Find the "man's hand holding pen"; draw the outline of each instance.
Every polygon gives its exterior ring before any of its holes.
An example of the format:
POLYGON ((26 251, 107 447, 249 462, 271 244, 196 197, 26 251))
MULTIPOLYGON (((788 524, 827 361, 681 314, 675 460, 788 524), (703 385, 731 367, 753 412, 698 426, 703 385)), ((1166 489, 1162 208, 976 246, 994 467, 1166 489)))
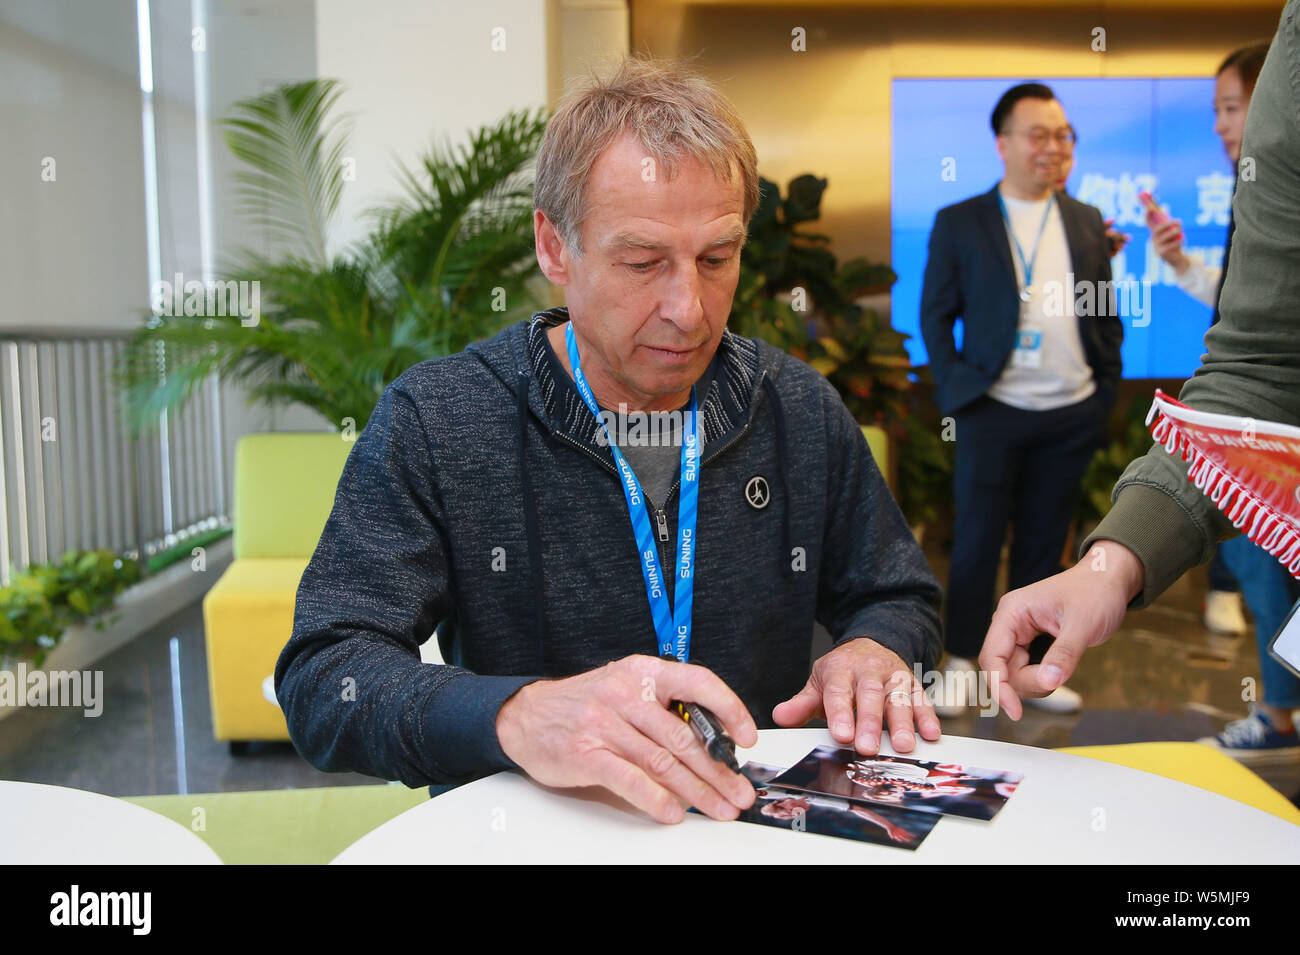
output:
POLYGON ((755 801, 752 784, 711 756, 688 722, 668 707, 675 701, 688 701, 706 707, 739 747, 757 744, 757 728, 741 700, 719 677, 704 667, 635 654, 567 679, 535 682, 522 687, 500 709, 495 726, 502 751, 540 784, 558 787, 603 786, 662 823, 680 822, 688 805, 713 818, 731 820, 755 801))

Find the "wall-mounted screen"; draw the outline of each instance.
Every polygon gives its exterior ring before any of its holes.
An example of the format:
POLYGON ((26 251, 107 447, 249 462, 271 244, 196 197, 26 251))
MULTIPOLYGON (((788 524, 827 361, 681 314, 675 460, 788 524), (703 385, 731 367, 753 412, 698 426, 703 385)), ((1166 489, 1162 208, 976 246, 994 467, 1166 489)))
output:
MULTIPOLYGON (((1125 326, 1124 377, 1188 377, 1199 364, 1212 311, 1176 287, 1174 271, 1155 254, 1137 194, 1145 188, 1184 225, 1186 252, 1219 267, 1228 227, 1234 179, 1232 166, 1213 127, 1213 79, 1152 78, 1058 79, 1041 79, 1054 90, 1079 138, 1066 188, 1070 195, 1099 209, 1133 240, 1111 263, 1116 283, 1128 283, 1129 303, 1119 303, 1125 326)), ((939 208, 991 189, 1003 172, 988 118, 1002 92, 1025 79, 1002 79, 898 79, 892 83, 892 266, 899 276, 891 297, 894 327, 913 336, 907 345, 916 363, 927 361, 919 327, 919 306, 930 229, 939 208)))

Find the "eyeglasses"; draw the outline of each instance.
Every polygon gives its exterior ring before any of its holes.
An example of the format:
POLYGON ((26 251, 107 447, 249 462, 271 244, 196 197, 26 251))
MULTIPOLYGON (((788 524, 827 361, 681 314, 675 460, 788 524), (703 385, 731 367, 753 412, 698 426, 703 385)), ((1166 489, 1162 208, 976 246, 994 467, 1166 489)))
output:
POLYGON ((1077 142, 1077 135, 1072 126, 1056 130, 1054 133, 1043 127, 1035 127, 1027 131, 1023 130, 1015 132, 1004 132, 1003 135, 1024 135, 1034 148, 1041 148, 1047 145, 1049 139, 1054 139, 1058 146, 1065 148, 1073 147, 1077 142))

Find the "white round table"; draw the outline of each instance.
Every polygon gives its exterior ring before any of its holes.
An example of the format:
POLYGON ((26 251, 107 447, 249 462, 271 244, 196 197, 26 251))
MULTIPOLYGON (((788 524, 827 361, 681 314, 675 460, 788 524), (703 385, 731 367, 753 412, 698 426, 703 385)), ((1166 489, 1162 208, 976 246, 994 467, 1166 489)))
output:
POLYGON ((216 853, 194 833, 168 818, 131 803, 97 793, 58 786, 0 780, 0 864, 96 865, 101 864, 222 864, 216 853))
MULTIPOLYGON (((341 864, 452 863, 887 863, 987 864, 992 863, 1279 863, 1294 864, 1300 857, 1300 826, 1217 794, 1159 776, 1084 757, 1015 744, 951 736, 934 743, 921 742, 909 757, 1022 773, 1023 782, 991 822, 944 816, 916 851, 740 822, 726 824, 690 812, 679 826, 660 825, 602 789, 552 790, 518 773, 500 773, 457 788, 410 809, 358 840, 332 861, 341 864)), ((756 747, 738 752, 737 759, 790 767, 817 745, 837 745, 825 729, 764 730, 756 747)))

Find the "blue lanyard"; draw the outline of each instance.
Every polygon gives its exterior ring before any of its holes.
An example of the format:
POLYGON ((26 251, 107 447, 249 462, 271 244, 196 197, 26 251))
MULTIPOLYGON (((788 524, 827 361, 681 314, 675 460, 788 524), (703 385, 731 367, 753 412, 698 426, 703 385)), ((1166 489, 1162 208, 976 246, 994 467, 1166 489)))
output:
POLYGON ((690 404, 683 423, 676 560, 677 574, 674 605, 670 610, 665 584, 644 493, 634 472, 606 428, 598 405, 581 369, 572 322, 566 329, 567 350, 578 391, 604 431, 622 479, 622 486, 641 559, 640 564, 650 605, 660 653, 687 663, 690 654, 697 513, 700 467, 696 391, 692 386, 690 404))
POLYGON ((1023 270, 1025 286, 1021 293, 1021 301, 1028 301, 1029 290, 1032 285, 1032 275, 1042 236, 1052 209, 1054 201, 1054 193, 1049 197, 1045 212, 1036 237, 1031 257, 1027 261, 1010 221, 1006 205, 999 189, 997 195, 1001 212, 1023 270))

